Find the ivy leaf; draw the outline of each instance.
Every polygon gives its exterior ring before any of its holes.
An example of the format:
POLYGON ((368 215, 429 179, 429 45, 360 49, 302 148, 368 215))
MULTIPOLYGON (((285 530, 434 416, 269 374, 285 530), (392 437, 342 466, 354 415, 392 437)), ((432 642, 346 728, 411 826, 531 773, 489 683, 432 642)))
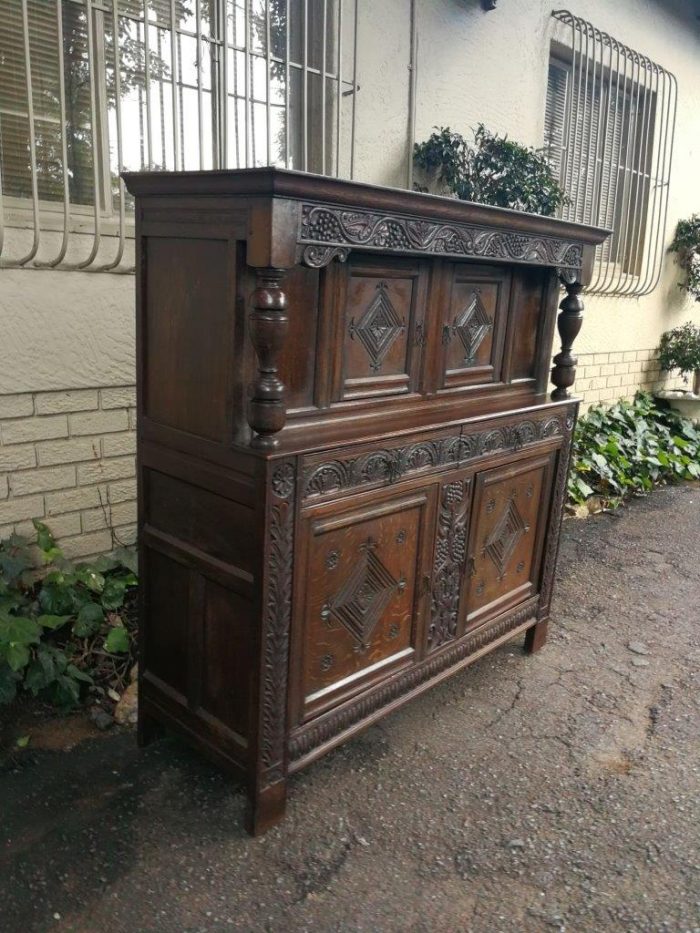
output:
POLYGON ((30 742, 30 738, 31 737, 28 735, 17 737, 16 743, 16 747, 21 748, 26 748, 30 742))
POLYGON ((94 602, 86 602, 80 609, 73 627, 74 634, 79 637, 88 637, 96 633, 104 621, 105 617, 104 612, 101 606, 94 602))
POLYGON ((116 626, 110 630, 105 642, 105 649, 110 653, 123 653, 129 650, 129 636, 125 626, 116 626))
POLYGON ((0 615, 0 648, 4 645, 15 644, 29 645, 38 643, 40 636, 40 628, 34 619, 30 618, 6 615, 0 615))
POLYGON ((8 665, 0 662, 0 704, 7 704, 11 702, 15 699, 19 677, 8 665))
POLYGON ((119 608, 123 605, 126 589, 126 585, 125 581, 112 577, 106 581, 102 594, 101 601, 104 608, 108 610, 115 610, 119 608))
POLYGON ((55 630, 65 624, 71 617, 70 615, 60 615, 42 614, 37 617, 37 621, 39 625, 50 630, 55 630))
POLYGON ((17 642, 12 642, 5 648, 5 659, 7 663, 13 671, 17 672, 26 667, 30 659, 30 655, 28 647, 24 644, 17 642))

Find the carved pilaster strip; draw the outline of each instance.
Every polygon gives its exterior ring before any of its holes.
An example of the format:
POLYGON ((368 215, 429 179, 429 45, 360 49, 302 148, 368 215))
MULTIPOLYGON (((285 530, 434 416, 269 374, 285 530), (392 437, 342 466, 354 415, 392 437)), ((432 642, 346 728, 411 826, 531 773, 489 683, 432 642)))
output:
POLYGON ((577 358, 572 352, 572 346, 582 326, 584 305, 581 295, 582 283, 576 280, 571 276, 565 276, 563 280, 567 293, 560 305, 560 313, 557 321, 557 325, 562 345, 561 352, 556 355, 553 360, 554 364, 551 374, 552 381, 556 387, 550 396, 554 400, 563 400, 570 397, 569 388, 574 384, 576 371, 577 358))
POLYGON ((284 274, 282 269, 265 268, 257 270, 257 286, 252 296, 252 309, 249 320, 250 338, 256 352, 258 363, 257 375, 251 386, 248 408, 248 421, 254 433, 250 447, 261 449, 272 449, 278 445, 278 439, 274 436, 284 425, 286 419, 285 388, 278 375, 277 360, 283 346, 288 326, 287 299, 281 285, 284 274))
POLYGON ((294 461, 283 461, 274 467, 271 481, 268 540, 268 574, 266 591, 264 595, 261 729, 260 750, 261 769, 259 782, 262 789, 284 779, 286 775, 285 744, 287 682, 288 671, 293 561, 294 509, 296 474, 294 461))
POLYGON ((469 480, 458 480, 442 485, 433 571, 433 584, 431 604, 431 619, 428 635, 428 646, 432 650, 455 638, 457 632, 461 584, 466 556, 466 541, 469 506, 469 480))

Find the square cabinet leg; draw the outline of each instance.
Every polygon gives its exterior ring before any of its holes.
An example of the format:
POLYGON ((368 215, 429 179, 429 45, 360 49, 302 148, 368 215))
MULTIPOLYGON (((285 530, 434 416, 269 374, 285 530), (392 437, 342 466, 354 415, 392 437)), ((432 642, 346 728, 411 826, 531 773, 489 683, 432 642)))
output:
POLYGON ((156 719, 146 712, 140 707, 138 711, 137 734, 137 744, 141 747, 145 747, 155 741, 163 737, 165 733, 164 726, 156 719))
POLYGON ((540 650, 546 642, 548 629, 548 618, 538 622, 526 631, 524 650, 527 654, 531 654, 540 650))
POLYGON ((249 793, 248 811, 246 818, 246 830, 253 836, 261 835, 284 818, 286 806, 287 788, 287 780, 283 780, 262 789, 254 788, 249 793))

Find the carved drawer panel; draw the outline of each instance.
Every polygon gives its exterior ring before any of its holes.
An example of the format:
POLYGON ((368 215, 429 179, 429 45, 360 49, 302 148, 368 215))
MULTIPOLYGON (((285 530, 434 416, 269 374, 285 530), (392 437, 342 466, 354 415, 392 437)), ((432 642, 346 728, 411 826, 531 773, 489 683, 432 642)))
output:
POLYGON ((427 274, 422 263, 396 259, 390 262, 360 257, 351 260, 340 272, 337 322, 342 331, 334 342, 337 353, 332 394, 334 401, 414 391, 419 388, 422 347, 424 342, 423 323, 427 274))
POLYGON ((302 716, 325 707, 359 688, 373 676, 383 676, 394 666, 408 663, 414 654, 428 569, 425 558, 427 521, 433 490, 420 491, 400 498, 373 500, 343 511, 325 509, 326 513, 306 520, 302 530, 305 561, 296 634, 303 649, 299 673, 302 716))
POLYGON ((441 341, 442 373, 441 388, 453 388, 467 385, 500 382, 502 374, 503 348, 510 287, 510 271, 502 268, 456 263, 447 267, 443 303, 441 341))
POLYGON ((468 561, 465 577, 467 615, 463 628, 469 629, 536 593, 544 528, 548 515, 548 507, 555 451, 545 456, 528 459, 481 473, 476 476, 468 561))

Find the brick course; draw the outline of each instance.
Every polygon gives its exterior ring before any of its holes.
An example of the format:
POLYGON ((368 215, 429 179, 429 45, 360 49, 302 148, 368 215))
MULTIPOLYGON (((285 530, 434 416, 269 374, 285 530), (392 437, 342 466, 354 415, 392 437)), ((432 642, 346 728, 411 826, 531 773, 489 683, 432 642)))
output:
POLYGON ((69 558, 85 558, 134 541, 136 513, 134 467, 135 435, 132 428, 135 391, 133 385, 106 388, 82 389, 0 396, 0 538, 6 538, 13 532, 33 536, 32 518, 46 521, 69 558))

